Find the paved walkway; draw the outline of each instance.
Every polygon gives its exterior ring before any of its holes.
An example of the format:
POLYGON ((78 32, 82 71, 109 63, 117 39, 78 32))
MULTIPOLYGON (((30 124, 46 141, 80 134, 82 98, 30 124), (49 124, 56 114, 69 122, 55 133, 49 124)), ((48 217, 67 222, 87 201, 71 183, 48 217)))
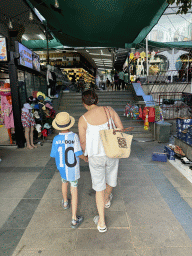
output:
POLYGON ((118 185, 114 190, 114 197, 111 208, 106 210, 106 221, 108 228, 107 233, 101 234, 97 230, 92 218, 97 214, 95 203, 95 195, 91 188, 91 180, 87 163, 81 162, 81 175, 79 189, 79 200, 78 213, 84 215, 85 220, 78 230, 70 229, 71 211, 64 211, 61 205, 61 184, 59 174, 56 170, 54 160, 49 157, 51 143, 47 143, 33 150, 10 148, 0 148, 0 155, 2 159, 0 165, 0 255, 27 256, 39 255, 44 256, 97 256, 101 255, 144 256, 171 256, 192 255, 192 184, 168 163, 151 162, 151 152, 163 151, 163 145, 155 142, 139 143, 134 141, 130 158, 120 160, 118 185))

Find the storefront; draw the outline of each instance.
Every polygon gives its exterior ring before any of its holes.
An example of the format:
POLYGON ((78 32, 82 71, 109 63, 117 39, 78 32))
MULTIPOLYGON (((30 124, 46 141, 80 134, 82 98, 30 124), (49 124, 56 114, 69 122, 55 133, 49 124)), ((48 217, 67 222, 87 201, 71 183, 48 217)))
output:
MULTIPOLYGON (((11 80, 11 76, 13 76, 7 62, 4 63, 4 66, 1 62, 0 81, 1 104, 0 129, 0 133, 4 135, 0 137, 0 145, 7 145, 14 144, 17 136, 16 129, 18 129, 17 125, 21 123, 21 116, 23 109, 24 104, 29 104, 35 121, 35 125, 34 127, 37 135, 36 138, 45 137, 51 132, 51 125, 55 112, 52 106, 52 100, 47 97, 47 73, 40 70, 40 59, 38 55, 31 51, 20 43, 15 41, 15 52, 19 54, 19 58, 15 59, 16 65, 15 69, 16 85, 13 89, 13 81, 10 87, 11 80), (17 99, 13 96, 16 95, 17 99), (8 85, 9 89, 6 89, 8 85), (16 107, 13 105, 16 104, 16 107), (37 123, 38 125, 36 129, 37 123), (10 119, 11 121, 7 120, 10 119)), ((24 125, 22 128, 23 122, 20 128, 20 134, 24 129, 24 125)))
MULTIPOLYGON (((134 53, 132 53, 130 54, 129 59, 129 64, 130 78, 132 82, 135 81, 136 78, 140 77, 146 77, 147 75, 147 73, 146 52, 142 51, 138 51, 134 53)), ((153 52, 149 52, 148 57, 148 65, 149 71, 148 75, 151 76, 155 76, 160 72, 166 72, 168 69, 168 61, 166 57, 162 55, 158 54, 160 52, 151 51, 153 52)))

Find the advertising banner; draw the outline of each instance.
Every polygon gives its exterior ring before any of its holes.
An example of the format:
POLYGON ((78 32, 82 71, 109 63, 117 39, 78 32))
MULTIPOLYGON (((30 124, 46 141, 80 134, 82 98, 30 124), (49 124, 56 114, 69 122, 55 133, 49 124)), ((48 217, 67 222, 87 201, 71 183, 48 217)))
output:
POLYGON ((19 51, 20 55, 19 64, 26 67, 33 69, 32 56, 32 51, 27 48, 21 44, 19 42, 19 51))
POLYGON ((38 55, 33 52, 32 56, 33 62, 33 69, 40 72, 40 59, 39 55, 38 55))
POLYGON ((0 37, 0 62, 3 61, 7 61, 8 60, 7 57, 7 52, 6 39, 4 37, 0 37))

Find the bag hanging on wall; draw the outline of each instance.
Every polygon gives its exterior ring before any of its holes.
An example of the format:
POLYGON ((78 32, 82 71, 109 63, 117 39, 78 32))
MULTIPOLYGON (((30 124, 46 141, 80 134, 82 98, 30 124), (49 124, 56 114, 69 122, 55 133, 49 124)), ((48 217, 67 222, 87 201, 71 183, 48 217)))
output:
POLYGON ((104 108, 105 112, 107 116, 108 122, 108 130, 102 130, 99 132, 106 155, 110 158, 128 158, 130 154, 131 150, 131 145, 133 136, 125 133, 125 131, 130 131, 134 129, 133 127, 126 128, 121 130, 120 129, 116 129, 113 121, 111 122, 112 126, 112 129, 110 129, 109 119, 110 118, 112 120, 109 109, 107 108, 109 114, 109 118, 108 117, 105 107, 104 108))

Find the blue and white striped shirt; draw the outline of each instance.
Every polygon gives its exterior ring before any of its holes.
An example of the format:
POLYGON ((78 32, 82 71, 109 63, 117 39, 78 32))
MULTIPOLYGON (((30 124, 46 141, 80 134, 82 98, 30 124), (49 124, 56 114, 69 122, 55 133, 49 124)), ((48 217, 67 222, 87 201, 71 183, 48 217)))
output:
POLYGON ((52 148, 50 156, 54 158, 55 158, 57 168, 59 171, 62 178, 68 181, 74 181, 80 178, 80 172, 79 157, 77 156, 83 155, 83 152, 81 148, 79 139, 78 135, 72 132, 67 132, 69 133, 59 133, 59 135, 55 136, 52 144, 52 148))

